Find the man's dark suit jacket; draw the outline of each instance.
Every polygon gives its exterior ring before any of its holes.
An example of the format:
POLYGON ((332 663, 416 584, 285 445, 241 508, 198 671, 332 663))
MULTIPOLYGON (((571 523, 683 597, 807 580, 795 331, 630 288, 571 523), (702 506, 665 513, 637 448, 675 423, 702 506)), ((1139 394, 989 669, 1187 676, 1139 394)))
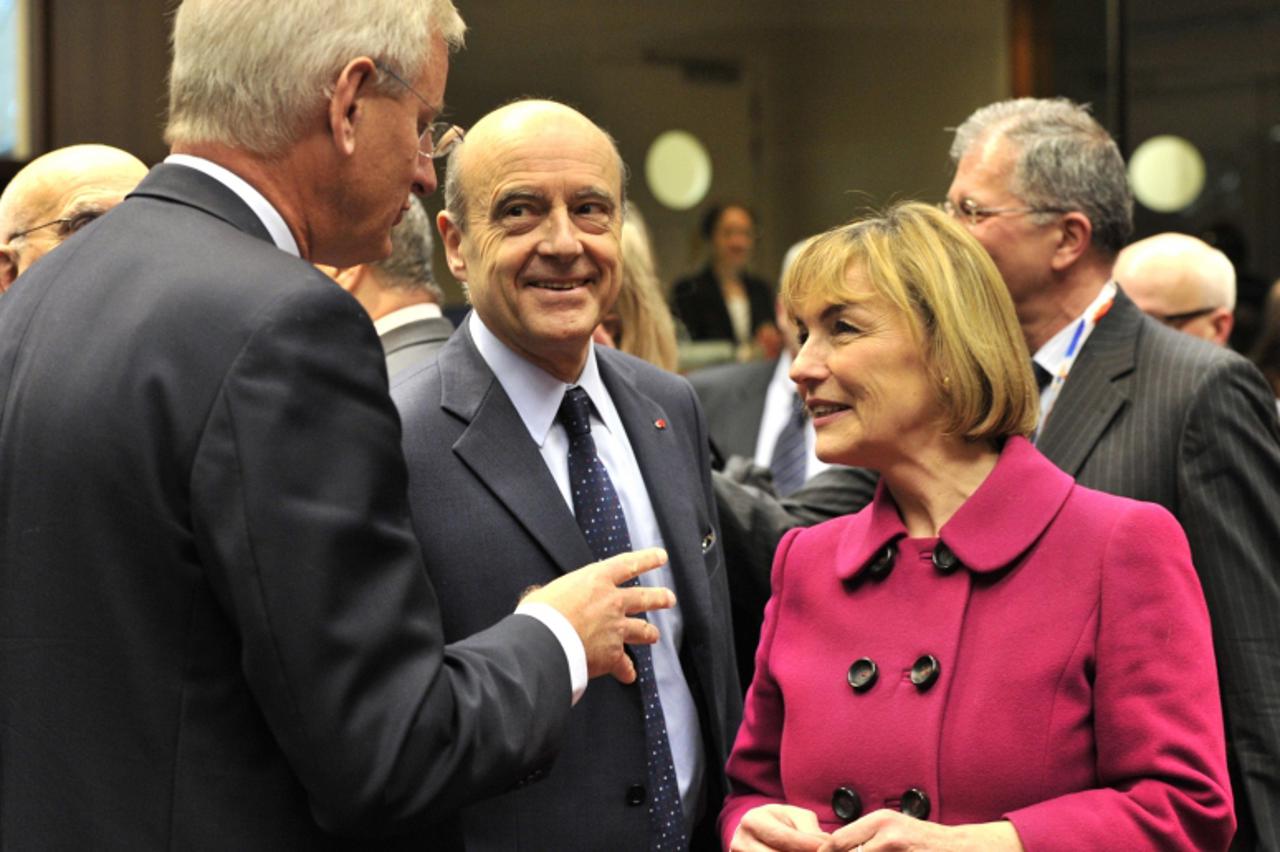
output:
MULTIPOLYGON (((1280 432, 1269 387, 1251 364, 1232 352, 1170 329, 1144 315, 1122 292, 1086 342, 1038 439, 1037 448, 1085 487, 1165 505, 1186 531, 1211 616, 1227 730, 1229 758, 1240 829, 1234 848, 1280 850, 1280 432)), ((811 523, 855 511, 870 501, 876 480, 867 471, 833 468, 820 474, 780 504, 717 481, 727 541, 735 536, 751 542, 754 553, 771 552, 782 530, 798 522, 811 523)), ((1153 637, 1152 654, 1159 655, 1158 637, 1153 637)))
MULTIPOLYGON (((386 849, 392 842, 341 841, 335 833, 415 830, 479 795, 501 792, 550 762, 569 717, 569 671, 552 632, 525 615, 493 620, 494 630, 445 650, 440 611, 411 528, 397 414, 387 392, 383 354, 372 326, 357 302, 307 263, 278 250, 253 212, 222 184, 181 165, 160 165, 121 205, 46 257, 3 298, 0 316, 0 849, 386 849)), ((433 848, 436 834, 419 835, 408 848, 433 848)))
MULTIPOLYGON (((442 349, 435 363, 394 383, 392 394, 402 414, 414 522, 441 602, 446 639, 460 639, 492 626, 529 585, 546 583, 595 559, 520 415, 475 347, 465 323, 442 349)), ((734 665, 725 572, 709 478, 707 435, 697 400, 685 381, 617 350, 596 347, 599 369, 633 446, 668 552, 685 627, 681 661, 699 712, 706 759, 705 811, 693 848, 718 848, 713 827, 726 789, 722 768, 741 717, 741 699, 734 665)), ((647 810, 638 791, 646 784, 645 744, 639 688, 604 678, 594 681, 573 712, 565 744, 546 780, 466 810, 461 821, 468 850, 648 850, 647 810)))
MULTIPOLYGON (((691 340, 736 340, 733 327, 719 284, 712 268, 709 264, 695 275, 677 281, 673 287, 672 296, 673 313, 684 323, 691 340)), ((767 282, 743 272, 742 280, 751 308, 750 334, 762 324, 775 322, 774 290, 767 282)))
POLYGON ((386 355, 387 373, 392 381, 399 374, 421 366, 432 360, 453 332, 453 323, 447 318, 442 316, 415 320, 401 325, 382 335, 380 339, 386 355))

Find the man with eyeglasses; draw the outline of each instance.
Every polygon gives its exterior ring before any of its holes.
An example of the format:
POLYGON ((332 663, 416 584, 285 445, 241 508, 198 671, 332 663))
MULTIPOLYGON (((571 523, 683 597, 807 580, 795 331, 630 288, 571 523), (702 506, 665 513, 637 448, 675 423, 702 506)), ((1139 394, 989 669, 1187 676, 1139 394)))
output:
MULTIPOLYGON (((1214 631, 1238 824, 1237 849, 1280 850, 1280 560, 1280 436, 1269 388, 1254 366, 1233 352, 1172 330, 1139 310, 1112 277, 1112 263, 1132 231, 1132 201, 1123 161, 1115 142, 1084 108, 1065 99, 1024 99, 999 102, 979 109, 957 128, 950 154, 957 168, 943 207, 959 219, 989 252, 1009 289, 1041 384, 1041 419, 1035 444, 1048 458, 1087 487, 1165 505, 1185 528, 1208 604, 1214 631)), ((812 523, 862 508, 874 494, 875 478, 866 471, 833 467, 778 503, 719 479, 716 484, 726 539, 752 541, 757 551, 789 524, 812 523)), ((1151 654, 1160 654, 1159 637, 1151 637, 1151 654)))
POLYGON ((1112 275, 1136 305, 1146 313, 1166 325, 1223 347, 1227 346, 1233 327, 1236 296, 1236 274, 1233 264, 1223 252, 1190 235, 1169 232, 1160 234, 1129 244, 1118 254, 1112 275))
POLYGON ((38 157, 18 172, 0 195, 0 293, 6 291, 18 276, 55 247, 121 201, 146 175, 148 167, 130 153, 107 145, 82 144, 58 149, 38 157))
POLYGON ((173 152, 122 203, 36 265, 0 303, 0 848, 160 850, 454 849, 461 841, 439 825, 465 804, 534 782, 550 768, 589 676, 636 677, 623 645, 653 643, 658 629, 634 614, 673 604, 671 591, 651 586, 619 588, 664 559, 660 549, 624 553, 568 573, 505 603, 505 612, 486 631, 445 647, 441 615, 410 517, 399 426, 374 325, 357 301, 312 265, 346 266, 383 257, 410 195, 436 189, 435 162, 461 134, 439 126, 450 48, 461 45, 464 26, 450 0, 184 0, 175 14, 167 139, 173 152))

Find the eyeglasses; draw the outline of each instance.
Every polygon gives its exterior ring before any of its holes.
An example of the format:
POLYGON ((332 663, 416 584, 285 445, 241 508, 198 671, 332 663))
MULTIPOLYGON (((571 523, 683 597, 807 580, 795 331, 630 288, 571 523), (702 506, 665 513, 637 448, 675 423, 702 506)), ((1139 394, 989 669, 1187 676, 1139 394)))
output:
MULTIPOLYGON (((421 156, 434 160, 441 160, 447 157, 464 138, 464 132, 462 128, 447 122, 433 122, 420 133, 418 151, 421 156)), ((381 62, 375 62, 375 66, 403 86, 419 100, 430 109, 437 109, 428 100, 401 77, 381 62)))
POLYGON ((1051 213, 1066 213, 1071 211, 1067 208, 1049 207, 1021 207, 993 208, 983 207, 971 198, 963 198, 958 204, 954 204, 950 199, 946 199, 938 204, 939 209, 951 217, 963 220, 971 225, 977 225, 989 218, 1001 215, 1013 215, 1051 213))
POLYGON ((1147 311, 1151 317, 1174 329, 1179 329, 1193 320, 1207 315, 1217 310, 1217 306, 1210 306, 1189 311, 1166 315, 1147 311))
POLYGON ((84 211, 73 216, 65 217, 49 221, 10 235, 10 241, 20 238, 42 229, 55 226, 59 227, 59 238, 65 239, 102 215, 103 211, 93 210, 95 211, 84 211))

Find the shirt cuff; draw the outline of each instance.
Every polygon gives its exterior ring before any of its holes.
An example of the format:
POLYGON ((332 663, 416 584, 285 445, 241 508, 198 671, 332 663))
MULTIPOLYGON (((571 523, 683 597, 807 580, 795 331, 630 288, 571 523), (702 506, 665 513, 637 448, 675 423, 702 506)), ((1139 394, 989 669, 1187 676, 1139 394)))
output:
POLYGON ((579 636, 566 617, 551 605, 539 602, 526 602, 520 604, 514 612, 530 616, 541 622, 551 631, 562 647, 569 669, 572 693, 571 706, 576 705, 584 693, 588 683, 588 672, 585 648, 579 636))

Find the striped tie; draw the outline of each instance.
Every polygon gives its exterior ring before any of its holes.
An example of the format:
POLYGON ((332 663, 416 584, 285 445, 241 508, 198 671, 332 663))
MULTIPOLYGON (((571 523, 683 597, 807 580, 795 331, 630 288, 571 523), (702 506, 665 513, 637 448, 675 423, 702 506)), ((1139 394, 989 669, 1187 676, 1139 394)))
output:
POLYGON ((792 393, 791 410, 787 420, 777 437, 770 463, 775 489, 779 495, 785 496, 799 489, 806 480, 808 453, 806 445, 804 405, 798 393, 792 393))

